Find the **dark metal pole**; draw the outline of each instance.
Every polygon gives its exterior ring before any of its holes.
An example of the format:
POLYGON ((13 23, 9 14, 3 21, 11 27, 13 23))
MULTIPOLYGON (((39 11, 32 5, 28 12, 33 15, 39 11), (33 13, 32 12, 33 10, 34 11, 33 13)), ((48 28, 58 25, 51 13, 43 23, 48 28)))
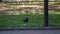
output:
POLYGON ((48 27, 48 0, 44 0, 44 27, 48 27))

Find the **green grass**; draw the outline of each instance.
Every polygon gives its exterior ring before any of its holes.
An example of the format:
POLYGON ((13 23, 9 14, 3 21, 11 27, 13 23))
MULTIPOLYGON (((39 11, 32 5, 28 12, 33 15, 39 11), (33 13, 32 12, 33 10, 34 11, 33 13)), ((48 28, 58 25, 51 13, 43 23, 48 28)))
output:
MULTIPOLYGON (((44 15, 40 14, 41 15, 0 15, 0 27, 31 27, 35 26, 39 27, 40 26, 41 28, 41 24, 43 28, 44 22, 44 15), (22 20, 26 17, 30 18, 28 19, 30 20, 26 23, 22 20)), ((53 14, 55 15, 49 14, 49 27, 60 27, 60 15, 58 14, 53 14)))
POLYGON ((56 14, 52 15, 49 15, 49 26, 52 27, 60 27, 60 14, 56 14))
POLYGON ((43 15, 33 15, 27 16, 27 18, 28 16, 29 20, 26 24, 23 20, 27 15, 0 15, 0 27, 26 27, 30 26, 28 27, 35 26, 39 26, 43 25, 44 19, 43 15))
MULTIPOLYGON (((39 27, 39 26, 41 27, 42 26, 43 27, 44 24, 44 15, 43 14, 39 14, 40 15, 36 14, 36 15, 0 15, 0 28, 7 27, 8 28, 8 27, 33 27, 33 26, 38 26, 39 27), (23 20, 27 16, 29 18, 29 21, 26 24, 23 20)), ((48 19, 48 22, 49 22, 49 27, 60 27, 60 13, 59 12, 56 12, 55 11, 53 12, 53 11, 50 11, 50 13, 49 13, 49 19, 48 19)), ((56 3, 49 3, 49 5, 52 5, 56 3)), ((4 5, 4 3, 2 2, 0 3, 0 6, 2 4, 4 5)), ((28 3, 24 2, 25 4, 29 4, 29 2, 28 3)), ((12 3, 6 3, 6 4, 12 4, 12 3)), ((35 4, 35 2, 32 3, 35 4)), ((31 4, 32 2, 30 2, 31 4)), ((38 3, 36 3, 37 5, 38 3)), ((18 2, 16 4, 18 3, 19 4, 18 2)), ((21 3, 22 4, 23 2, 21 3)), ((41 3, 43 5, 43 4, 41 3)), ((14 3, 13 3, 14 4, 14 3)), ((40 3, 39 3, 40 4, 40 3)))

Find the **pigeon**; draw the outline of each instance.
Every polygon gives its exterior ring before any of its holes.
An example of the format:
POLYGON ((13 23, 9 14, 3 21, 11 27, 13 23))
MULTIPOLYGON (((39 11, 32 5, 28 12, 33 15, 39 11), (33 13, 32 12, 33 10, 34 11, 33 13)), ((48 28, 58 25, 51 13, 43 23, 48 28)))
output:
POLYGON ((26 16, 23 20, 26 24, 29 20, 26 16))

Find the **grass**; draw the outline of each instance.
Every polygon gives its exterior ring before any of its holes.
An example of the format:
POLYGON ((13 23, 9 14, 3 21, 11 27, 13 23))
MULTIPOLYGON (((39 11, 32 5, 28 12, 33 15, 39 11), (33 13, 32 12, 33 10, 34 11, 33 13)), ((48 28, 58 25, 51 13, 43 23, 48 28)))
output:
MULTIPOLYGON (((40 14, 41 15, 0 15, 0 27, 35 27, 33 26, 41 27, 41 24, 43 28, 44 22, 44 15, 40 14), (26 17, 30 18, 28 19, 30 20, 26 23, 22 20, 26 17)), ((48 20, 49 24, 49 27, 60 27, 60 15, 58 14, 53 14, 55 15, 49 14, 49 20, 48 18, 49 22, 48 20)))
POLYGON ((29 18, 29 21, 26 23, 22 20, 27 16, 26 15, 0 15, 0 27, 22 27, 20 26, 25 27, 31 26, 29 27, 34 26, 39 26, 43 25, 44 19, 43 15, 28 15, 27 17, 29 18))
MULTIPOLYGON (((36 26, 39 27, 40 26, 41 27, 42 26, 43 28, 44 24, 44 15, 42 14, 38 14, 34 15, 0 15, 0 28, 7 27, 7 28, 10 27, 32 27, 36 26), (26 23, 22 20, 26 17, 30 18, 28 19, 30 20, 26 23)), ((60 27, 60 12, 56 12, 50 11, 49 16, 48 23, 49 21, 49 27, 60 27)), ((1 3, 4 4, 2 1, 0 4, 1 6, 1 3)), ((52 3, 49 4, 52 5, 52 3)), ((9 4, 8 2, 7 4, 9 4)), ((34 2, 33 4, 35 4, 34 2)), ((37 2, 36 4, 38 4, 37 2)), ((12 4, 12 3, 11 2, 11 4, 12 4)), ((13 4, 14 4, 14 3, 13 2, 13 4)), ((25 4, 26 4, 26 3, 25 2, 25 4)), ((42 5, 43 5, 43 4, 42 3, 42 5)))
POLYGON ((60 11, 54 10, 50 11, 49 12, 49 17, 48 21, 49 23, 49 27, 60 27, 60 11))
POLYGON ((49 26, 52 27, 60 27, 60 14, 56 14, 52 15, 50 13, 49 18, 49 26))

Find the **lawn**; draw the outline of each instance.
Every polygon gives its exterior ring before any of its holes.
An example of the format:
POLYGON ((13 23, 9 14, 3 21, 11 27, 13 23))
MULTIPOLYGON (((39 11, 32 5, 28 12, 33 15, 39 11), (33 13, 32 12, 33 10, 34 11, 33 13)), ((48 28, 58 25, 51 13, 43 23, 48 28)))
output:
POLYGON ((30 26, 28 27, 34 26, 32 27, 36 26, 40 26, 43 25, 44 19, 43 15, 0 15, 0 27, 27 27, 30 26), (29 21, 27 23, 23 21, 25 17, 28 17, 29 21))
MULTIPOLYGON (((44 15, 40 13, 41 14, 31 15, 33 14, 29 15, 1 15, 1 12, 0 15, 0 28, 7 27, 5 28, 12 27, 43 27, 44 25, 44 15), (28 17, 29 21, 28 19, 28 22, 24 22, 24 18, 27 17, 28 17)), ((60 27, 60 12, 58 11, 49 11, 49 17, 48 21, 49 23, 49 27, 60 27)), ((13 5, 16 5, 18 3, 20 6, 19 2, 15 3, 5 3, 9 5, 15 4, 13 5)), ((31 4, 32 2, 27 3, 26 2, 22 3, 24 2, 20 3, 23 4, 25 3, 26 4, 31 4)), ((37 5, 41 3, 37 2, 36 5, 37 3, 37 5)), ((1 4, 0 2, 0 5, 4 5, 4 3, 1 4)), ((33 4, 35 4, 35 3, 34 1, 33 4)), ((42 2, 41 4, 43 5, 42 2)), ((51 4, 50 3, 50 5, 51 5, 51 4)), ((12 14, 13 14, 13 13, 12 12, 12 14)), ((14 14, 15 14, 15 13, 14 12, 14 14)))
MULTIPOLYGON (((0 15, 0 27, 32 27, 36 26, 39 27, 43 27, 44 23, 44 15, 40 14, 41 15, 0 15), (23 21, 25 17, 28 17, 29 21, 27 22, 25 22, 23 21)), ((49 14, 49 20, 48 18, 49 22, 49 27, 60 27, 60 15, 58 14, 53 14, 55 15, 49 14)))
POLYGON ((49 15, 49 26, 52 27, 60 27, 60 14, 56 14, 52 15, 53 14, 49 15))

